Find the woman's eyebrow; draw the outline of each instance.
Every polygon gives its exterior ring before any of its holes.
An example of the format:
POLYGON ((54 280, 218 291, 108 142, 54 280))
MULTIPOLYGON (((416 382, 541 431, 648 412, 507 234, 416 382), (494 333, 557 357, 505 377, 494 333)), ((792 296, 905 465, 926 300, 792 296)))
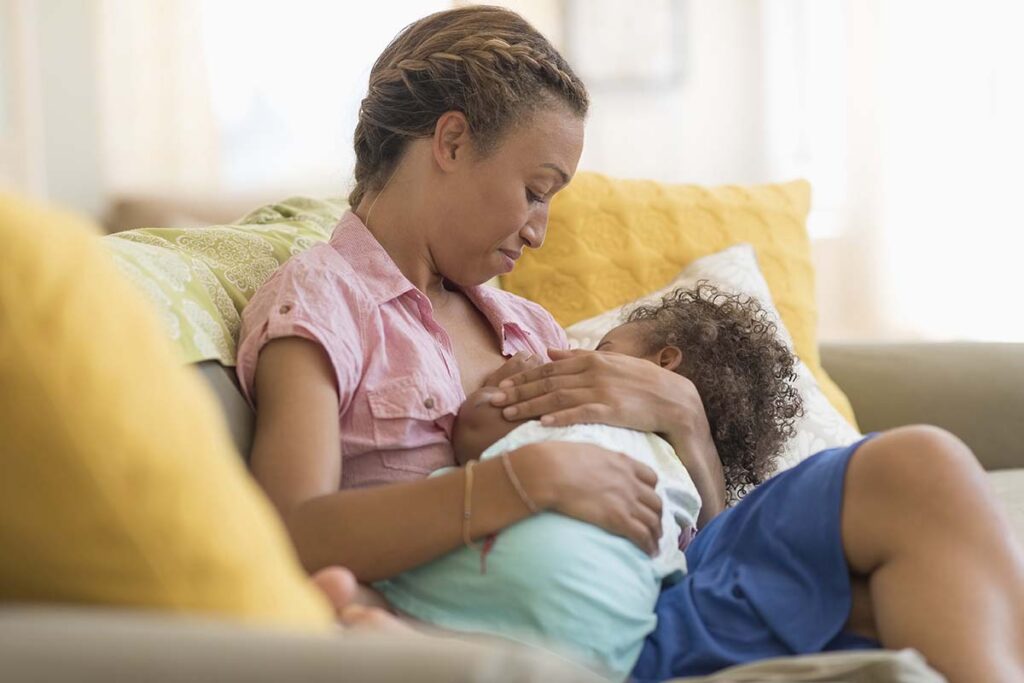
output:
POLYGON ((549 168, 554 170, 561 176, 563 185, 568 184, 570 179, 568 174, 561 168, 555 164, 551 163, 545 163, 540 165, 542 167, 549 168))

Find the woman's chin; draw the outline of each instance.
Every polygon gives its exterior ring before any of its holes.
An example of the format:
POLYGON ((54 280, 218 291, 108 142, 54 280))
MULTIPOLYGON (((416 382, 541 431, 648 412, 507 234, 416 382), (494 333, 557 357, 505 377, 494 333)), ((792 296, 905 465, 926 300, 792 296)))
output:
POLYGON ((446 276, 447 280, 455 284, 461 288, 473 287, 486 284, 503 273, 499 271, 486 273, 460 274, 452 276, 446 276))

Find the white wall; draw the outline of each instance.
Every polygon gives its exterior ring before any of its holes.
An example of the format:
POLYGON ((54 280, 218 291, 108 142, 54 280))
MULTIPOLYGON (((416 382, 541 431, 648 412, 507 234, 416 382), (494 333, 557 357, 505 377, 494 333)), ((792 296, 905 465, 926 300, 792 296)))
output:
POLYGON ((652 178, 667 182, 737 183, 765 181, 764 152, 761 138, 762 112, 760 56, 760 21, 758 4, 749 0, 699 0, 682 3, 683 77, 676 87, 652 90, 618 91, 591 87, 592 107, 581 168, 623 177, 652 178))

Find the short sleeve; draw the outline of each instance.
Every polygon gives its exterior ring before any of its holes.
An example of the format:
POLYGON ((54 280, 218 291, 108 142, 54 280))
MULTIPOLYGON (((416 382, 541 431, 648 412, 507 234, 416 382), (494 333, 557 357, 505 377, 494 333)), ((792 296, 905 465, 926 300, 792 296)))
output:
POLYGON ((340 402, 340 413, 345 411, 362 373, 363 360, 359 297, 329 265, 311 257, 308 261, 301 256, 317 257, 316 253, 307 252, 286 263, 260 288, 243 311, 236 370, 243 394, 251 407, 256 408, 255 381, 256 367, 260 351, 269 342, 277 338, 296 337, 307 339, 320 345, 327 355, 333 368, 340 402))

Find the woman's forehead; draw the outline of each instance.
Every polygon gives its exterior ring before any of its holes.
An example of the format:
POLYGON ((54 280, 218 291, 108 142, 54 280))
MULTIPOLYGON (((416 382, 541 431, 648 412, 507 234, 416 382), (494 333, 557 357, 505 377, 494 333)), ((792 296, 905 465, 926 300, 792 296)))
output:
POLYGON ((550 173, 562 182, 573 176, 582 151, 584 128, 584 122, 573 114, 560 108, 541 110, 513 128, 501 143, 505 151, 513 155, 533 171, 550 173))

